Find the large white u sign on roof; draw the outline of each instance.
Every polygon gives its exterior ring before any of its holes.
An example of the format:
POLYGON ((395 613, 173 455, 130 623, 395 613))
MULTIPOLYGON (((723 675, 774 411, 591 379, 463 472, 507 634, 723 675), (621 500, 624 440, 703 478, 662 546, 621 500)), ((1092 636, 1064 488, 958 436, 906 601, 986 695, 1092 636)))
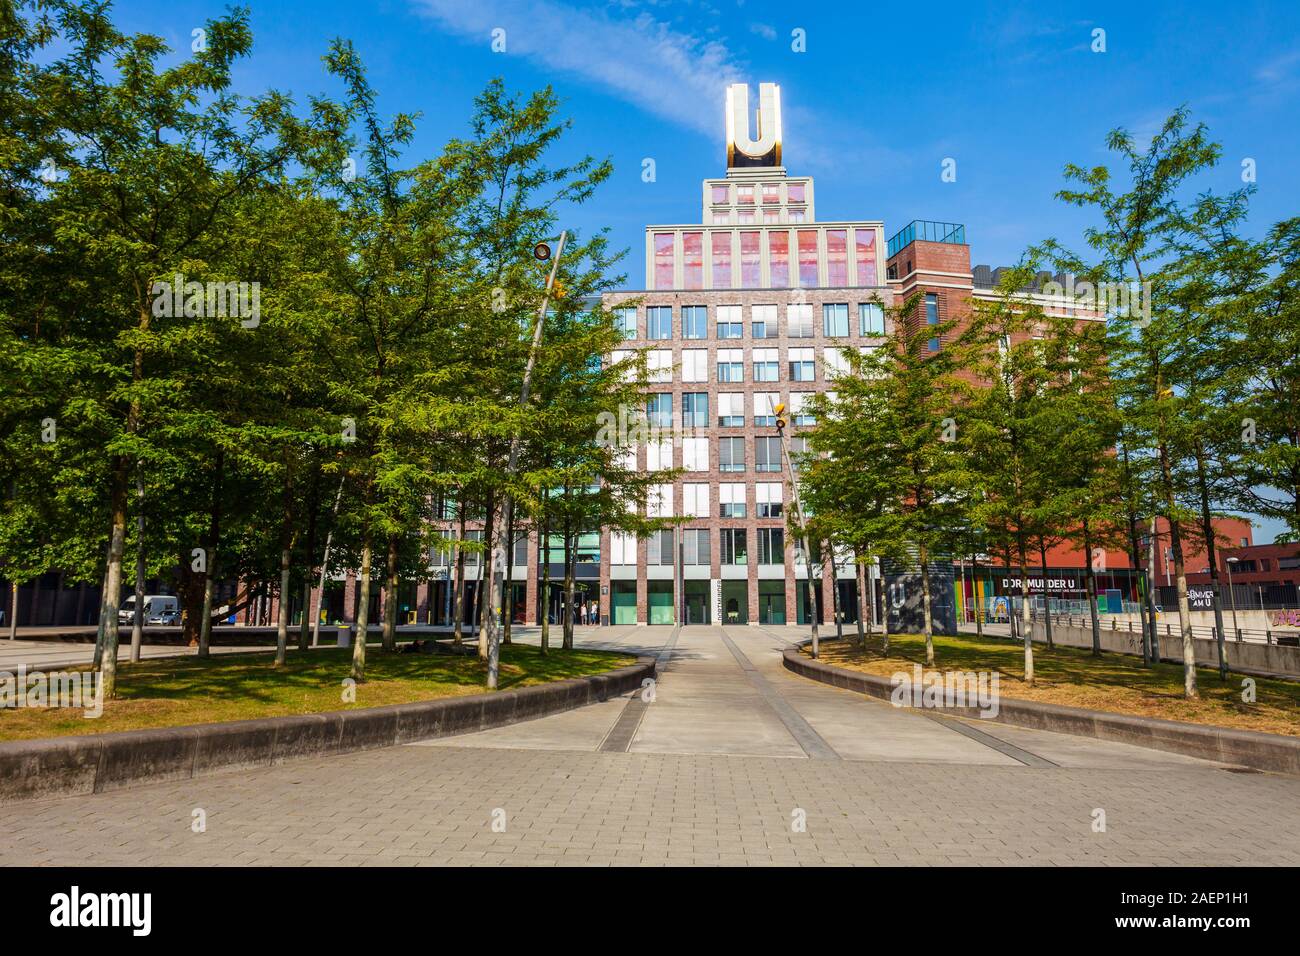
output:
POLYGON ((781 114, 779 86, 773 83, 761 83, 759 89, 759 106, 755 118, 756 130, 751 133, 747 83, 728 85, 726 109, 727 167, 750 166, 781 166, 781 114))

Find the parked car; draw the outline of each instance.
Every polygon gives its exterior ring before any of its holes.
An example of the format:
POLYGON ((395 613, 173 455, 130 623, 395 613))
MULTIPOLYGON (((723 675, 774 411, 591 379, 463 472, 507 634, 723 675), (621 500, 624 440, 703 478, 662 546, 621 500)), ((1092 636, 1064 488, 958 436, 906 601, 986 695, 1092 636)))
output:
MULTIPOLYGON (((144 597, 143 618, 146 623, 153 623, 155 619, 164 613, 170 611, 179 612, 179 606, 178 597, 171 595, 148 595, 144 597)), ((118 611, 119 625, 128 625, 134 623, 135 609, 135 595, 130 595, 122 603, 118 611)))
POLYGON ((178 625, 180 622, 180 615, 179 610, 172 608, 161 612, 148 618, 148 623, 157 625, 170 626, 178 625))

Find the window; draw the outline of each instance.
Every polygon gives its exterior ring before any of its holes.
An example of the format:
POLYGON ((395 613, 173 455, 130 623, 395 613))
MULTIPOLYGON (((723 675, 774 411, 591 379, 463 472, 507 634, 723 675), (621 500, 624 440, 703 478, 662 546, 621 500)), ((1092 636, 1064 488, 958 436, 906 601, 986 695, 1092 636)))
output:
POLYGON ((627 533, 614 531, 610 535, 611 565, 637 565, 637 540, 634 535, 627 533))
POLYGON ((774 382, 779 381, 779 350, 774 348, 755 348, 753 354, 754 382, 774 382))
POLYGON ((744 565, 748 564, 746 528, 725 528, 720 530, 721 544, 721 563, 729 565, 744 565))
POLYGON ((672 383, 672 351, 668 349, 655 349, 647 352, 647 363, 648 381, 654 383, 672 383))
POLYGON ((787 184, 787 201, 792 204, 798 203, 801 204, 805 202, 805 184, 801 182, 796 183, 791 183, 787 184))
POLYGON ((743 349, 720 349, 717 353, 717 368, 718 372, 717 381, 722 382, 740 382, 744 381, 743 368, 743 349))
POLYGON ((787 306, 787 335, 792 338, 809 338, 813 337, 812 318, 812 303, 796 303, 787 306))
POLYGON ((823 333, 825 337, 845 337, 849 336, 848 319, 848 304, 823 304, 823 333))
POLYGON ((814 349, 810 348, 791 348, 789 352, 789 377, 791 381, 815 381, 814 349))
POLYGON ((755 214, 753 210, 740 210, 737 214, 737 224, 753 224, 755 221, 755 214))
POLYGON ((687 428, 707 428, 709 425, 708 394, 700 392, 691 392, 682 394, 682 427, 687 428))
MULTIPOLYGON (((716 289, 730 289, 733 285, 732 233, 715 231, 710 234, 710 243, 712 266, 712 287, 716 289)), ((714 215, 714 222, 718 224, 727 224, 727 215, 714 215)))
POLYGON ((674 562, 674 534, 672 530, 662 530, 651 533, 647 540, 647 564, 672 566, 674 562))
POLYGON ((674 269, 675 237, 672 232, 654 234, 653 241, 655 289, 670 289, 674 287, 675 278, 674 269))
POLYGON ((719 305, 717 309, 717 338, 722 339, 743 339, 743 311, 740 305, 719 305))
POLYGON ((784 528, 759 528, 758 533, 758 563, 764 565, 780 565, 784 563, 784 528))
POLYGON ((683 439, 683 462, 682 467, 687 471, 699 472, 709 470, 709 439, 705 437, 688 437, 683 439))
POLYGON ((718 426, 723 427, 744 427, 744 395, 740 393, 719 393, 718 398, 718 426))
POLYGON ((940 339, 937 337, 933 337, 928 340, 927 347, 930 352, 936 352, 940 350, 940 339))
POLYGON ((670 483, 663 483, 650 486, 647 498, 647 517, 673 517, 673 490, 674 486, 670 483))
POLYGON ((776 207, 764 208, 762 212, 763 222, 775 224, 779 222, 780 218, 780 210, 776 207))
POLYGON ((939 316, 938 295, 933 293, 926 293, 925 298, 926 320, 927 324, 932 326, 939 324, 939 316))
POLYGON ((747 289, 754 289, 759 288, 761 280, 761 269, 759 239, 760 233, 756 231, 740 232, 741 283, 741 287, 747 289))
POLYGON ((827 259, 828 273, 827 284, 832 287, 843 287, 848 285, 848 265, 847 230, 839 229, 828 229, 826 233, 827 259))
POLYGON ((682 234, 683 252, 683 289, 699 289, 703 287, 703 234, 699 232, 687 232, 682 234))
POLYGON ((671 393, 654 393, 647 398, 647 417, 648 423, 651 427, 668 428, 673 427, 673 397, 671 393))
POLYGON ((768 233, 769 253, 769 287, 774 288, 789 288, 791 284, 790 280, 789 233, 784 230, 773 230, 768 233))
POLYGON ((683 565, 704 566, 709 566, 711 562, 710 533, 708 529, 686 529, 682 531, 683 565))
POLYGON ((719 489, 720 518, 746 518, 746 506, 745 485, 741 483, 721 483, 719 489))
POLYGON ((755 485, 756 499, 756 515, 761 518, 779 518, 783 516, 783 485, 778 482, 762 482, 755 485))
POLYGON ((810 288, 818 286, 818 234, 816 229, 810 230, 798 230, 797 235, 799 279, 799 287, 810 288))
POLYGON ((743 472, 745 468, 745 448, 744 439, 740 437, 724 437, 719 439, 719 472, 743 472))
POLYGON ((683 337, 687 339, 707 339, 707 308, 703 306, 682 306, 682 315, 683 337))
POLYGON ((832 380, 848 371, 847 361, 841 349, 828 347, 823 350, 823 362, 826 378, 832 380))
POLYGON ((776 425, 775 407, 780 401, 780 394, 775 392, 754 392, 753 397, 753 421, 756 427, 771 427, 776 425))
POLYGON ((683 484, 683 516, 705 518, 709 517, 709 483, 688 482, 683 484))
POLYGON ((670 470, 673 466, 673 447, 671 439, 660 439, 647 442, 646 449, 647 455, 646 459, 647 463, 646 467, 647 471, 670 470))
POLYGON ((653 340, 666 340, 672 338, 672 311, 670 306, 653 306, 647 308, 647 338, 653 340))
POLYGON ((761 186, 762 194, 762 202, 765 204, 780 204, 780 186, 776 183, 766 183, 761 186))
POLYGON ((789 222, 797 224, 805 222, 806 214, 805 208, 799 207, 795 208, 789 208, 788 215, 789 222))
MULTIPOLYGON (((630 351, 624 350, 613 350, 610 354, 608 363, 609 367, 616 366, 630 358, 634 354, 630 351)), ((630 366, 623 370, 623 379, 628 382, 633 381, 636 375, 636 370, 630 366)))
POLYGON ((776 305, 754 305, 752 309, 752 334, 754 339, 775 338, 779 335, 776 305))
POLYGON ((865 336, 883 336, 885 332, 883 308, 878 303, 859 303, 859 313, 860 335, 865 336))
MULTIPOLYGON (((712 218, 713 225, 726 225, 730 224, 730 214, 728 210, 722 210, 720 211, 715 211, 712 218)), ((717 274, 715 271, 715 283, 717 274)), ((716 248, 716 239, 715 241, 715 250, 716 248)), ((714 236, 719 235, 715 233, 714 236)))
POLYGON ((512 562, 514 566, 519 567, 526 566, 528 562, 529 539, 526 533, 520 532, 515 540, 513 549, 512 562))
POLYGON ((625 340, 635 339, 637 335, 637 311, 635 307, 622 307, 614 310, 615 325, 622 333, 625 340))
POLYGON ((753 204, 755 200, 754 185, 737 185, 737 196, 736 200, 737 204, 753 204))
POLYGON ((711 184, 711 199, 713 204, 727 204, 729 201, 729 184, 715 184, 711 184))
POLYGON ((876 234, 874 229, 855 229, 855 246, 857 269, 857 286, 876 286, 879 281, 875 247, 875 240, 876 234))
POLYGON ((708 352, 704 349, 683 349, 681 353, 682 359, 682 366, 681 381, 686 382, 708 382, 707 363, 708 352))
POLYGON ((815 417, 805 410, 808 399, 816 393, 810 392, 791 392, 789 398, 789 412, 792 423, 796 426, 810 426, 816 424, 815 417))
POLYGON ((759 472, 779 472, 781 468, 782 455, 779 437, 768 437, 764 436, 755 438, 755 470, 759 472))

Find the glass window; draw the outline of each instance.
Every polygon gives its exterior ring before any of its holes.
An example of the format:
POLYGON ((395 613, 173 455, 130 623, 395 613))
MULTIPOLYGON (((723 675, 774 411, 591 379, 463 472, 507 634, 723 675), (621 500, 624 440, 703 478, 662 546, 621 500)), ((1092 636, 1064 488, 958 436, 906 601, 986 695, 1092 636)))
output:
POLYGON ((635 307, 621 307, 614 310, 615 325, 622 332, 624 339, 631 340, 637 338, 637 311, 635 307))
POLYGON ((759 528, 758 533, 758 563, 765 565, 780 565, 784 563, 784 528, 759 528))
POLYGON ((815 417, 805 410, 809 398, 816 393, 810 392, 791 392, 789 398, 789 411, 792 423, 796 426, 810 426, 816 424, 815 417))
POLYGON ((882 307, 876 303, 860 303, 859 308, 860 335, 865 336, 883 336, 885 332, 884 316, 882 307))
POLYGON ((791 381, 815 381, 815 369, 813 349, 809 348, 792 348, 789 352, 789 369, 791 381))
POLYGON ((753 204, 755 200, 755 193, 753 184, 737 185, 737 198, 736 200, 738 204, 753 204))
POLYGON ((682 531, 683 557, 683 563, 687 565, 704 566, 709 566, 711 562, 710 533, 708 529, 699 529, 689 528, 682 531))
POLYGON ((776 207, 772 207, 763 209, 763 223, 778 223, 780 219, 780 210, 776 207))
POLYGON ((709 484, 704 482, 688 482, 683 484, 683 516, 706 518, 709 517, 709 484))
POLYGON ((792 204, 805 202, 805 183, 801 182, 787 184, 787 201, 792 204))
POLYGON ((751 209, 743 209, 737 212, 737 224, 753 224, 755 221, 755 212, 751 209))
POLYGON ((816 230, 798 230, 797 235, 799 279, 799 286, 806 288, 816 287, 819 283, 818 270, 818 236, 816 230))
POLYGON ((754 382, 774 382, 779 381, 779 351, 775 348, 770 349, 766 348, 761 349, 755 348, 753 352, 754 382))
POLYGON ((655 233, 653 237, 655 289, 673 289, 675 280, 674 267, 675 236, 672 232, 655 233))
POLYGON ((768 233, 769 253, 769 272, 770 278, 769 287, 774 288, 788 288, 792 285, 790 281, 789 232, 782 230, 775 230, 768 233))
POLYGON ((745 468, 745 456, 744 439, 740 437, 724 437, 719 439, 719 472, 743 472, 745 468))
POLYGON ((940 339, 937 337, 933 337, 928 340, 928 350, 932 352, 936 352, 940 350, 940 339))
POLYGON ((837 229, 827 229, 826 234, 828 275, 827 282, 830 287, 843 287, 848 285, 848 265, 847 230, 837 229))
POLYGON ((648 380, 653 383, 672 383, 672 364, 673 354, 670 349, 655 349, 647 351, 647 366, 648 380))
POLYGON ((779 437, 760 436, 755 439, 755 470, 759 472, 780 472, 782 465, 782 455, 779 437))
POLYGON ((718 398, 718 423, 720 427, 744 427, 744 393, 719 393, 718 398))
POLYGON ((761 280, 759 238, 761 233, 754 231, 740 232, 741 282, 741 287, 747 289, 754 289, 759 288, 761 280))
POLYGON ((673 395, 669 393, 654 393, 647 397, 647 414, 648 424, 654 427, 669 428, 673 426, 672 414, 673 402, 673 395))
POLYGON ((647 540, 647 565, 670 566, 674 564, 674 534, 672 530, 662 530, 651 533, 647 540))
MULTIPOLYGON (((719 211, 715 211, 712 218, 713 225, 729 225, 731 217, 728 210, 723 210, 719 211)), ((716 284, 716 272, 715 274, 715 286, 716 284)))
POLYGON ((756 497, 756 515, 761 518, 779 518, 783 516, 783 485, 778 482, 762 482, 755 485, 756 497))
POLYGON ((823 304, 823 333, 825 337, 845 337, 849 336, 848 315, 848 304, 823 304))
POLYGON ((719 349, 717 355, 718 382, 740 382, 744 381, 743 368, 743 349, 719 349))
POLYGON ((718 184, 716 183, 711 185, 711 199, 713 204, 727 204, 729 201, 729 184, 718 184))
POLYGON ((857 285, 862 286, 876 286, 879 281, 875 247, 875 239, 876 233, 874 229, 860 229, 855 229, 855 237, 857 272, 857 285))
POLYGON ((773 427, 776 423, 775 406, 780 403, 780 394, 775 392, 754 392, 753 397, 753 419, 755 426, 764 427, 773 427))
POLYGON ((823 353, 823 362, 828 380, 836 378, 848 371, 847 362, 841 349, 837 348, 824 348, 823 353))
POLYGON ((752 309, 752 336, 757 339, 770 338, 776 338, 779 334, 776 305, 754 305, 752 309))
POLYGON ((682 363, 681 381, 686 382, 708 382, 707 361, 708 353, 706 349, 683 349, 681 353, 682 363))
POLYGON ((659 517, 664 518, 673 517, 673 494, 674 486, 670 483, 650 485, 647 497, 647 516, 652 517, 659 517))
POLYGON ((799 208, 792 208, 788 210, 788 222, 797 224, 805 222, 806 218, 806 210, 801 207, 799 208))
POLYGON ((719 501, 720 507, 719 516, 725 518, 746 518, 746 504, 745 485, 741 483, 720 483, 719 488, 719 501))
POLYGON ((746 528, 725 528, 720 531, 721 543, 721 563, 729 565, 744 565, 748 564, 746 528))
POLYGON ((717 338, 722 339, 743 339, 743 308, 738 305, 720 305, 716 307, 717 319, 717 338))
POLYGON ((618 565, 637 565, 637 538, 633 534, 614 531, 610 535, 611 564, 618 565))
POLYGON ((705 339, 707 335, 707 308, 703 306, 682 306, 682 314, 683 336, 687 339, 705 339))
POLYGON ((683 254, 683 289, 703 289, 703 234, 699 232, 687 232, 682 234, 683 254))
POLYGON ((707 428, 709 424, 708 393, 704 392, 689 392, 682 395, 683 428, 707 428))
POLYGON ((673 468, 673 446, 670 439, 650 440, 646 444, 647 456, 646 471, 668 470, 673 468))
POLYGON ((787 335, 792 338, 809 338, 813 337, 812 314, 812 303, 797 303, 787 306, 787 335))
MULTIPOLYGON (((730 289, 733 285, 732 250, 732 234, 728 232, 715 232, 710 233, 710 243, 712 266, 712 287, 716 289, 730 289)), ((718 217, 714 216, 714 221, 719 222, 718 217)), ((725 223, 725 218, 721 221, 725 223)))
POLYGON ((654 340, 667 340, 672 338, 672 309, 668 306, 653 306, 647 308, 647 338, 654 340))
POLYGON ((685 437, 683 441, 683 469, 696 472, 709 470, 709 449, 707 437, 685 437))
POLYGON ((761 186, 762 194, 762 202, 765 204, 779 204, 780 200, 780 186, 776 183, 766 183, 761 186))
POLYGON ((928 325, 935 325, 939 324, 939 313, 938 298, 937 294, 931 293, 925 295, 926 320, 928 325))

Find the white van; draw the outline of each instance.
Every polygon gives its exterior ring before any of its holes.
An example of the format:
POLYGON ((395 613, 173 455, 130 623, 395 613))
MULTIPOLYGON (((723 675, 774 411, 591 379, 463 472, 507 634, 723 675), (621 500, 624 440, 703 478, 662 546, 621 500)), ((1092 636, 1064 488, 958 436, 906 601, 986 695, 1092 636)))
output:
MULTIPOLYGON (((143 618, 145 623, 151 623, 163 618, 163 615, 175 615, 179 609, 178 597, 170 595, 149 595, 144 598, 143 618)), ((130 595, 124 600, 119 609, 119 625, 133 624, 135 611, 135 595, 130 595)))

